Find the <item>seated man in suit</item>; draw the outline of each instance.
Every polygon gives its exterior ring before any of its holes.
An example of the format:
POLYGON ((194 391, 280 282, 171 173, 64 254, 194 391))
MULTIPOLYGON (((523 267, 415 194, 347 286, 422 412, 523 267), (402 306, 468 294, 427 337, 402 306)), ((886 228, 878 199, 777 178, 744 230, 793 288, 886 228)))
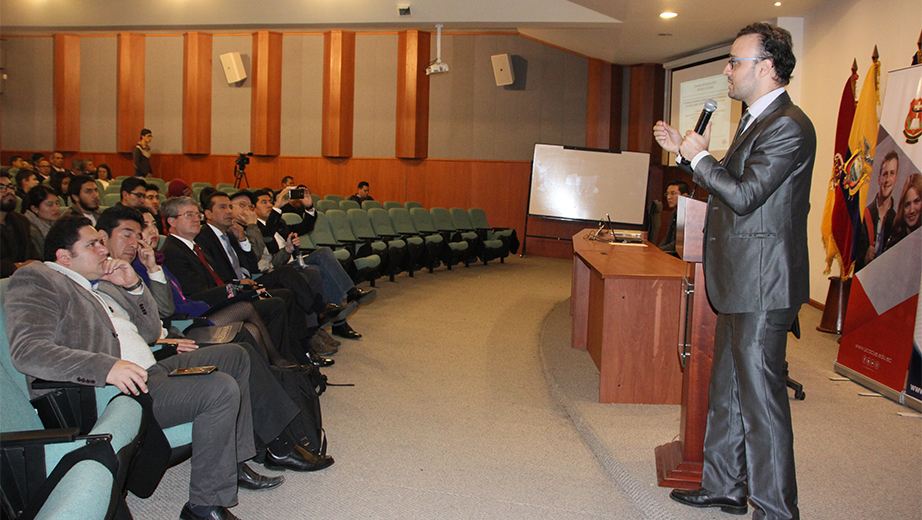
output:
POLYGON ((157 363, 148 345, 159 338, 161 330, 156 304, 130 265, 125 260, 109 258, 101 236, 84 216, 59 219, 47 233, 45 263, 33 263, 17 271, 11 279, 4 302, 13 365, 31 380, 37 378, 101 386, 112 383, 124 393, 149 393, 153 399, 153 413, 161 428, 193 422, 193 451, 189 502, 184 506, 179 519, 236 519, 227 509, 237 503, 237 483, 263 489, 280 485, 283 479, 258 475, 243 463, 255 455, 249 385, 250 364, 246 353, 239 345, 227 344, 205 349, 193 349, 157 363), (193 377, 167 377, 173 369, 217 365, 217 372, 193 377))
POLYGON ((19 268, 40 259, 40 255, 31 238, 31 225, 28 219, 16 210, 16 197, 12 180, 8 172, 2 171, 0 175, 0 225, 0 277, 9 277, 19 268))
MULTIPOLYGON (((165 266, 177 278, 185 295, 212 305, 216 305, 227 299, 234 288, 231 284, 237 277, 219 241, 216 249, 210 246, 207 250, 196 241, 203 228, 198 204, 189 197, 177 197, 166 201, 161 209, 170 229, 170 234, 164 243, 162 251, 165 256, 165 266), (218 258, 212 257, 212 251, 216 251, 218 258)), ((311 341, 317 325, 315 314, 313 323, 309 324, 307 316, 297 304, 297 298, 293 292, 285 288, 273 288, 270 299, 257 299, 252 302, 267 325, 280 308, 275 302, 284 301, 282 305, 295 341, 308 353, 313 348, 318 357, 333 354, 338 349, 324 345, 320 340, 311 341)), ((240 283, 246 287, 256 285, 252 280, 244 279, 240 283)), ((295 277, 301 276, 294 272, 295 277)))
POLYGON ((365 181, 358 182, 357 190, 358 190, 355 194, 351 195, 348 199, 356 202, 361 206, 362 202, 369 200, 374 200, 372 196, 369 195, 370 189, 369 183, 365 181))

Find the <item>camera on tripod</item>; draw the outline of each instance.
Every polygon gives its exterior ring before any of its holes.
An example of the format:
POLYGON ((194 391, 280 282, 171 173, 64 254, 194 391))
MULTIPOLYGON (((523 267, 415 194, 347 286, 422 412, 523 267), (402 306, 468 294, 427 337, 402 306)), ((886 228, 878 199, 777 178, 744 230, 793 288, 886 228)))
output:
POLYGON ((249 157, 253 155, 252 151, 247 153, 238 153, 238 156, 235 161, 235 187, 240 189, 242 182, 246 182, 248 188, 249 186, 245 171, 246 167, 250 162, 250 158, 249 157))

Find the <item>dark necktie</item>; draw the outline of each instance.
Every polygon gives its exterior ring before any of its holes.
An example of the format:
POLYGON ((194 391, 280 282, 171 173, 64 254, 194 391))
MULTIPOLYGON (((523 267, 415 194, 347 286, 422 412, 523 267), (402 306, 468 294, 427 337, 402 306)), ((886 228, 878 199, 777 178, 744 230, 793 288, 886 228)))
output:
POLYGON ((202 250, 198 244, 193 245, 193 250, 200 260, 204 265, 208 271, 212 276, 218 287, 225 285, 223 281, 212 268, 209 264, 205 258, 202 250))
POLYGON ((743 115, 740 120, 739 124, 738 129, 734 138, 735 142, 745 130, 751 118, 751 114, 747 111, 743 115))

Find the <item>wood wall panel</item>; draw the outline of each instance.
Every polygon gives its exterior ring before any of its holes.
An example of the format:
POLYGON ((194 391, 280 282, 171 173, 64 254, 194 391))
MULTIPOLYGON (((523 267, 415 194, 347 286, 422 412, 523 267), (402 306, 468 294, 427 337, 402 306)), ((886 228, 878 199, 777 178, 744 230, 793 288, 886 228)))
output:
POLYGON ((351 157, 352 153, 354 109, 355 53, 355 32, 336 30, 324 33, 323 124, 322 143, 322 155, 326 157, 351 157))
POLYGON ((428 157, 429 121, 429 77, 425 72, 429 62, 431 41, 430 33, 416 30, 411 30, 398 33, 398 70, 397 105, 396 157, 422 159, 428 157))
POLYGON ((623 75, 624 66, 620 65, 612 65, 612 73, 611 92, 612 98, 610 118, 610 134, 609 149, 616 150, 621 150, 622 147, 623 121, 622 113, 624 84, 623 75))
POLYGON ((661 64, 640 64, 631 67, 630 102, 628 128, 628 151, 651 153, 651 162, 660 163, 660 149, 653 138, 652 131, 655 122, 663 118, 665 94, 665 71, 661 64), (656 154, 652 153, 655 148, 656 154))
POLYGON ((140 130, 145 127, 145 35, 134 33, 118 33, 117 68, 116 130, 117 138, 117 151, 123 153, 131 153, 138 140, 140 130))
POLYGON ((612 89, 612 75, 613 69, 611 64, 598 59, 590 58, 588 62, 586 141, 586 147, 608 149, 611 139, 612 89))
POLYGON ((80 150, 80 110, 81 106, 80 87, 80 36, 65 34, 55 34, 53 38, 54 44, 54 69, 53 74, 55 118, 55 149, 61 151, 75 151, 80 150))
POLYGON ((211 34, 192 32, 184 34, 183 91, 183 152, 187 154, 208 154, 211 150, 211 137, 212 55, 213 43, 211 34))
POLYGON ((253 34, 252 67, 251 136, 251 151, 256 155, 265 155, 274 156, 280 154, 281 140, 281 97, 282 75, 282 33, 259 31, 253 34))

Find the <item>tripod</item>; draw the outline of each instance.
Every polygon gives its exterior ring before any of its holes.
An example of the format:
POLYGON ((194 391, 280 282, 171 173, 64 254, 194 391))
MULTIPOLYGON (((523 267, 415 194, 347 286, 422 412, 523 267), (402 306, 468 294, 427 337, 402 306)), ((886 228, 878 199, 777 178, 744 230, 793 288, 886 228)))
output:
POLYGON ((234 173, 235 179, 234 187, 240 189, 242 183, 245 183, 247 188, 249 188, 248 180, 246 174, 245 170, 245 166, 240 166, 239 164, 235 164, 235 169, 234 173))

